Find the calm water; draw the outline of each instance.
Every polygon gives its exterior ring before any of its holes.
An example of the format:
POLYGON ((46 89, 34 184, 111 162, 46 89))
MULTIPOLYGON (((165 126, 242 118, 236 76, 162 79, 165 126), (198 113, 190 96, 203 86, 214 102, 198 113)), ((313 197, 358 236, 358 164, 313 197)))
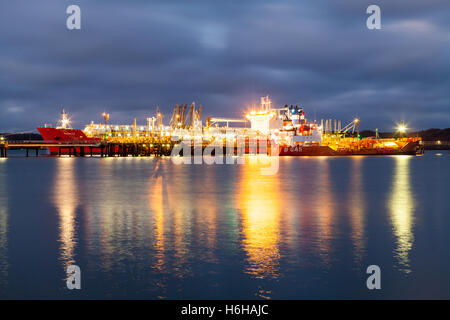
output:
POLYGON ((168 159, 140 158, 32 158, 12 157, 0 160, 0 298, 124 298, 167 299, 190 298, 224 299, 283 298, 450 298, 450 155, 444 150, 441 157, 431 151, 420 157, 280 158, 278 175, 260 175, 261 164, 231 165, 175 165, 168 159), (66 290, 65 270, 70 263, 80 266, 82 273, 82 290, 66 290), (380 265, 382 273, 382 289, 376 292, 366 289, 366 267, 372 264, 380 265))

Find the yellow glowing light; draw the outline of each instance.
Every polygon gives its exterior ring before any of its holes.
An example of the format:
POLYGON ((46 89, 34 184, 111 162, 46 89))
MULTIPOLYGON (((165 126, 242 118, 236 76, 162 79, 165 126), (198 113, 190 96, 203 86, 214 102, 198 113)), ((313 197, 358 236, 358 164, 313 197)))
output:
POLYGON ((354 123, 359 123, 359 119, 357 118, 355 118, 354 121, 354 123))
POLYGON ((387 141, 389 142, 385 142, 382 144, 386 147, 398 147, 398 146, 395 142, 387 141))
POLYGON ((397 131, 402 133, 406 132, 407 128, 405 125, 400 125, 397 127, 397 131))

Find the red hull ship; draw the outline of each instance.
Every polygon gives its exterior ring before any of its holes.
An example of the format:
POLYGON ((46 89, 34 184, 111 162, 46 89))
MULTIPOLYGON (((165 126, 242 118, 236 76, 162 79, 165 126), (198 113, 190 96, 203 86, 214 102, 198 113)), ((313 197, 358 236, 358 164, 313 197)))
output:
MULTIPOLYGON (((79 129, 59 128, 41 127, 37 129, 41 135, 44 141, 48 142, 52 142, 57 144, 66 145, 75 144, 74 149, 78 154, 90 152, 91 147, 85 147, 79 146, 84 144, 92 146, 93 144, 97 145, 100 144, 100 139, 98 138, 87 137, 85 133, 79 129)), ((48 147, 50 154, 55 155, 59 154, 60 150, 59 147, 52 146, 48 147)), ((101 151, 100 147, 92 147, 92 151, 96 154, 99 154, 101 151)), ((73 150, 64 149, 62 154, 67 154, 73 150)))
MULTIPOLYGON (((55 127, 41 127, 37 128, 44 141, 56 144, 60 144, 63 146, 67 146, 74 145, 73 150, 65 148, 62 153, 66 154, 74 152, 81 154, 93 151, 96 153, 102 152, 100 148, 91 147, 98 144, 99 146, 101 139, 93 137, 88 137, 82 130, 69 128, 70 122, 66 112, 63 109, 62 116, 59 122, 59 126, 55 127)), ((54 146, 48 146, 49 152, 53 155, 61 153, 61 148, 54 146)))

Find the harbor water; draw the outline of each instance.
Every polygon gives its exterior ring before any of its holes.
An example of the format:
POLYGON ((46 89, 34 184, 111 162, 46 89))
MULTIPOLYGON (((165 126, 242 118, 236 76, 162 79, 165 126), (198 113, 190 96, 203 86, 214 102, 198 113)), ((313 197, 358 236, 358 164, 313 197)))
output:
POLYGON ((98 298, 179 299, 337 299, 450 298, 450 155, 447 151, 427 152, 422 156, 335 157, 279 157, 278 172, 269 176, 260 173, 266 163, 224 164, 174 164, 170 158, 141 157, 113 158, 24 157, 11 151, 8 159, 0 159, 0 298, 63 299, 98 298), (81 290, 69 290, 66 285, 66 269, 71 264, 81 268, 81 290), (368 290, 366 268, 377 264, 381 270, 381 290, 368 290))

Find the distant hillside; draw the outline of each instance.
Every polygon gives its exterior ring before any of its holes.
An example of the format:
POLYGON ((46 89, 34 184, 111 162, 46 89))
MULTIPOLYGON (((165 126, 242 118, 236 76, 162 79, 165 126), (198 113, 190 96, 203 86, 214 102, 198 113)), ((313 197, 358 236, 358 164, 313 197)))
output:
POLYGON ((442 129, 436 129, 432 128, 427 130, 418 132, 418 135, 423 138, 424 141, 439 141, 437 140, 444 141, 450 141, 450 128, 442 129))

